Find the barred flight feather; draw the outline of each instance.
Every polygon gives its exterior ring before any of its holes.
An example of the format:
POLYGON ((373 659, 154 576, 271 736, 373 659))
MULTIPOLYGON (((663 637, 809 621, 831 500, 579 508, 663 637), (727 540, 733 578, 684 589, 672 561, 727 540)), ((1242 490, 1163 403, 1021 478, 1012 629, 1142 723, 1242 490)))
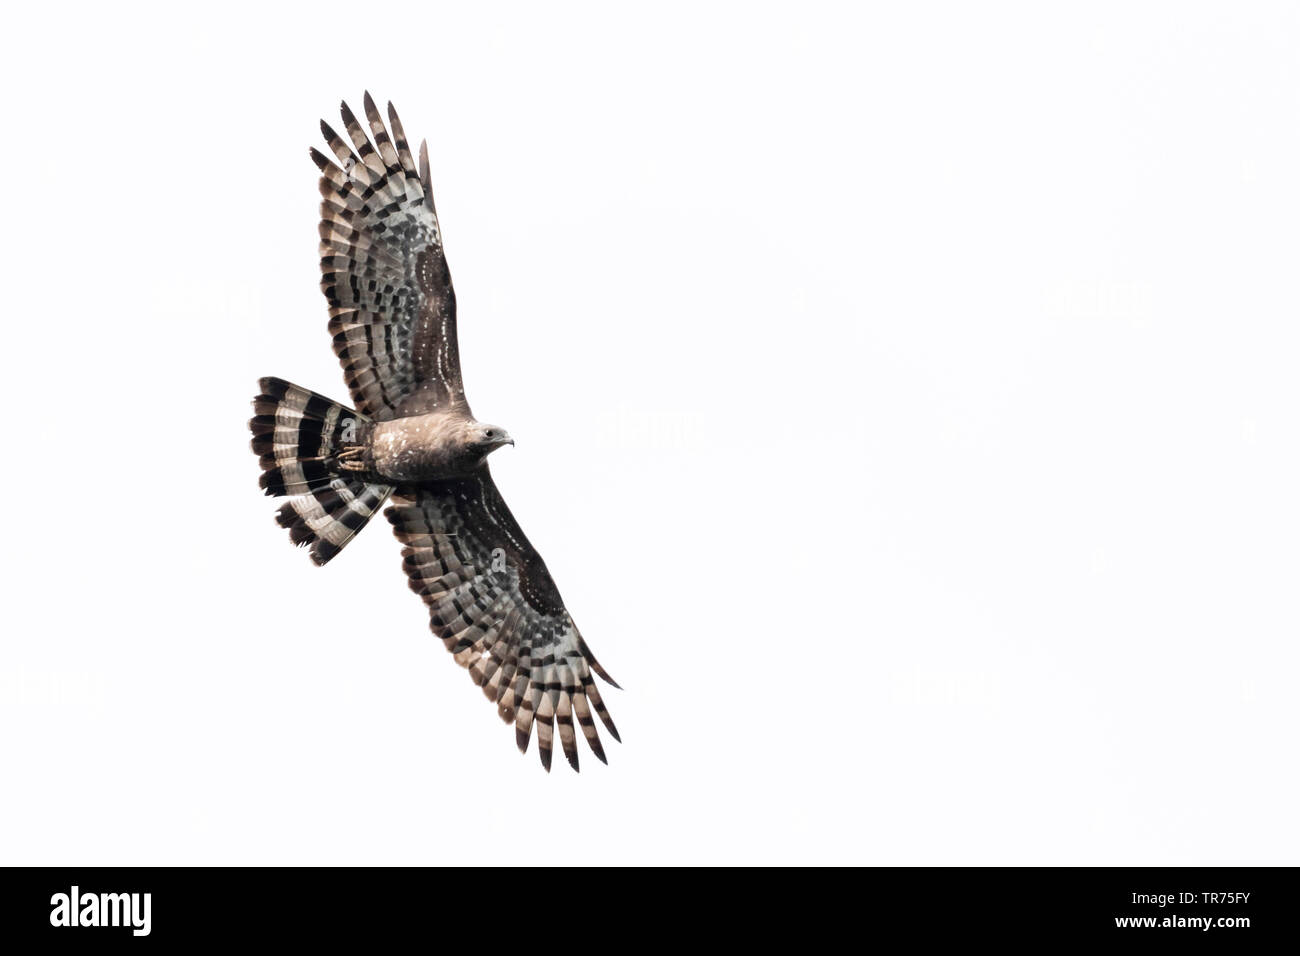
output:
MULTIPOLYGON (((455 296, 443 252, 441 233, 426 175, 417 170, 396 113, 390 103, 387 112, 395 134, 391 139, 372 98, 366 93, 364 104, 369 127, 379 146, 372 146, 363 127, 345 103, 341 109, 347 141, 322 120, 321 129, 336 163, 314 148, 310 153, 321 172, 320 285, 329 303, 334 346, 358 410, 380 421, 451 407, 468 408, 461 379, 456 336, 455 296)), ((422 147, 422 166, 428 150, 422 147)))
POLYGON ((253 436, 251 444, 263 470, 259 483, 268 496, 294 496, 278 510, 277 523, 289 530, 291 541, 300 546, 309 546, 313 561, 321 566, 335 556, 383 505, 394 488, 339 475, 336 456, 366 418, 325 397, 278 378, 263 378, 260 382, 261 393, 253 401, 255 415, 249 422, 253 436))
POLYGON ((565 607, 544 562, 529 543, 501 498, 485 464, 479 473, 410 490, 400 489, 385 513, 403 544, 403 564, 411 589, 429 605, 431 628, 497 709, 503 721, 515 724, 518 747, 526 752, 535 725, 540 759, 550 769, 555 722, 566 759, 575 770, 579 764, 573 717, 576 713, 582 734, 593 754, 604 763, 607 759, 591 714, 593 710, 616 741, 620 736, 594 684, 593 674, 617 686, 590 652, 565 607))

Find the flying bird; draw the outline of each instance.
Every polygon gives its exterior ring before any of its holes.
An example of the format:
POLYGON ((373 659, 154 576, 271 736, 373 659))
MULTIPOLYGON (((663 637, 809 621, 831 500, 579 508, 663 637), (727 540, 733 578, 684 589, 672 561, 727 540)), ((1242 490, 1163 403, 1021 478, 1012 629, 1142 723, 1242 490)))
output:
POLYGON ((620 739, 592 675, 616 687, 584 641, 540 555, 527 540, 492 480, 487 459, 495 450, 515 442, 504 428, 476 420, 465 397, 457 344, 455 298, 430 184, 427 143, 421 143, 418 169, 393 104, 387 104, 387 126, 369 93, 364 96, 364 124, 342 103, 343 137, 322 120, 321 127, 331 157, 313 148, 310 154, 320 172, 320 284, 329 305, 329 329, 355 409, 278 378, 262 378, 250 425, 265 494, 287 498, 276 517, 294 544, 308 547, 317 566, 331 561, 388 501, 385 514, 402 546, 403 570, 429 609, 431 629, 516 731, 517 745, 526 752, 535 727, 541 763, 549 772, 555 729, 570 766, 579 769, 575 722, 596 758, 606 760, 593 712, 616 740, 620 739))

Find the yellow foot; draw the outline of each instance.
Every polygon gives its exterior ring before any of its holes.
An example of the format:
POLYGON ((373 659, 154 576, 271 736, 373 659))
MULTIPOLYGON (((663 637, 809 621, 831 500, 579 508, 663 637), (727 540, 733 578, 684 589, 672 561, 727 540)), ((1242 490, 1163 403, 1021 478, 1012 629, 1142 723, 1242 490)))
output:
POLYGON ((368 469, 362 457, 364 452, 364 446, 351 446, 341 450, 337 456, 338 467, 344 471, 363 472, 368 469))

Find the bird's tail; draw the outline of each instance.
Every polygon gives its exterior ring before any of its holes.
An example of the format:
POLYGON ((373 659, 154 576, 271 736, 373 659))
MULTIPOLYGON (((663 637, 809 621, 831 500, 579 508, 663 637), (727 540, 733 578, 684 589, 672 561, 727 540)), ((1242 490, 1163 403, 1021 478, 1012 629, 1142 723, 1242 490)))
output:
POLYGON ((278 378, 262 378, 259 383, 261 392, 253 401, 255 415, 250 421, 253 451, 261 457, 260 485, 269 496, 290 496, 277 513, 278 524, 288 529, 294 545, 310 546, 311 559, 319 566, 329 561, 360 531, 390 496, 394 487, 370 482, 339 467, 338 455, 357 444, 357 433, 370 419, 325 397, 278 378))

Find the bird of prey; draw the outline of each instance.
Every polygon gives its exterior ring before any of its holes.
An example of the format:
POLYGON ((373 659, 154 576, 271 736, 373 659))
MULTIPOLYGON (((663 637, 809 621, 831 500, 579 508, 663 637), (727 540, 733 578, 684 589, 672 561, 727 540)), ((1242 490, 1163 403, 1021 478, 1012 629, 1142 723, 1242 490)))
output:
POLYGON ((617 741, 619 737, 592 674, 617 687, 584 642, 541 557, 526 538, 492 480, 486 458, 513 440, 503 428, 476 421, 464 394, 457 344, 456 304, 431 190, 427 143, 421 143, 418 169, 393 104, 387 104, 387 126, 369 93, 364 96, 364 124, 342 103, 343 137, 322 120, 321 128, 333 159, 312 148, 311 157, 320 170, 320 284, 329 305, 329 332, 356 410, 278 378, 262 378, 250 425, 265 494, 287 498, 276 519, 319 566, 331 561, 390 498, 385 514, 402 544, 403 569, 430 611, 431 628, 516 731, 517 745, 525 752, 535 726, 541 762, 549 772, 555 728, 570 766, 579 769, 574 719, 597 759, 606 760, 592 711, 617 741))

